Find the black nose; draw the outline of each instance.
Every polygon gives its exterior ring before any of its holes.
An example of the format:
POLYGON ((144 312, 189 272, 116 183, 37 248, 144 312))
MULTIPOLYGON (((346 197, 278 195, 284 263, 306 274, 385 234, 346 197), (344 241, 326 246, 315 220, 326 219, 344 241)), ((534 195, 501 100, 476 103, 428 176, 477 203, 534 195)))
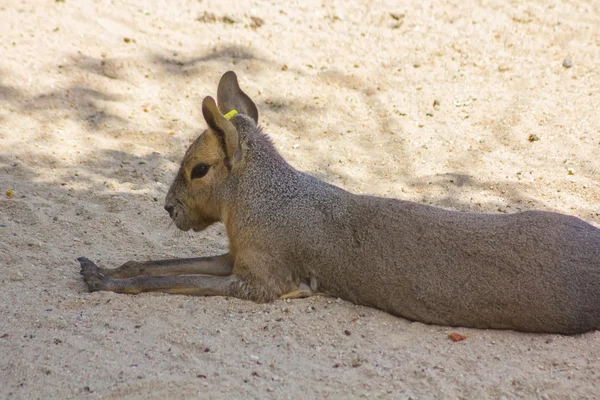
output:
POLYGON ((174 209, 174 207, 170 205, 165 205, 164 209, 168 212, 170 216, 172 216, 174 209))

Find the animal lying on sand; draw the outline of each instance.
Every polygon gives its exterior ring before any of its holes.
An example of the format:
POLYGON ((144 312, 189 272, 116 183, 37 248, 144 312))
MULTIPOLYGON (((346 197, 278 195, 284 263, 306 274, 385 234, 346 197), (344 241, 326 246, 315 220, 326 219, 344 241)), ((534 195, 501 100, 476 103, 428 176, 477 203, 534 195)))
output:
POLYGON ((491 214, 458 212, 401 200, 353 194, 295 169, 284 160, 258 125, 258 112, 254 103, 239 87, 236 75, 230 71, 223 75, 218 86, 217 101, 207 96, 202 103, 202 111, 208 127, 188 149, 166 198, 165 207, 178 229, 200 231, 217 222, 224 224, 229 240, 229 252, 221 256, 139 262, 131 261, 115 269, 102 269, 86 258, 80 258, 81 272, 89 289, 129 293, 154 291, 195 295, 222 295, 261 302, 321 294, 338 297, 357 304, 374 307, 407 319, 433 324, 479 328, 511 329, 520 331, 574 334, 600 328, 600 230, 578 218, 552 212, 530 211, 513 214, 491 214))

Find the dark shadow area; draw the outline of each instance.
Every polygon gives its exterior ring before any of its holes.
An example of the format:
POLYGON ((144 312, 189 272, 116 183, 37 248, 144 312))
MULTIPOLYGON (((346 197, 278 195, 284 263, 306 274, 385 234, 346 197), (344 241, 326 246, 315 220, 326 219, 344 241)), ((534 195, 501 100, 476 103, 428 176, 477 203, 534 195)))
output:
POLYGON ((379 91, 377 87, 356 76, 350 75, 345 75, 337 71, 326 71, 318 75, 325 82, 330 85, 338 86, 346 89, 358 92, 362 94, 361 98, 368 106, 377 111, 379 115, 384 115, 378 120, 378 125, 373 127, 367 132, 362 132, 359 136, 359 147, 370 150, 381 143, 384 147, 378 147, 378 151, 384 151, 384 149, 392 149, 403 162, 399 166, 401 175, 407 179, 411 177, 413 167, 409 163, 410 158, 407 153, 405 147, 397 143, 402 143, 404 139, 404 132, 400 132, 393 128, 392 118, 393 112, 374 95, 379 91), (366 139, 371 132, 376 135, 376 140, 371 141, 366 139))
POLYGON ((410 187, 424 193, 420 201, 429 204, 462 211, 474 212, 508 213, 540 208, 542 204, 522 192, 519 183, 503 181, 481 181, 469 175, 458 173, 447 173, 431 176, 425 176, 418 180, 412 180, 408 182, 410 187), (501 198, 502 200, 487 199, 484 203, 472 200, 468 201, 461 200, 465 193, 476 193, 482 191, 488 191, 491 186, 495 188, 489 192, 491 198, 501 198), (446 193, 442 195, 436 194, 441 191, 446 193), (433 196, 427 193, 434 193, 433 196))
POLYGON ((5 102, 14 101, 18 96, 18 90, 11 86, 4 83, 8 80, 5 77, 6 73, 0 68, 0 101, 7 101, 5 102))
POLYGON ((121 96, 106 93, 87 87, 79 85, 73 85, 65 89, 42 94, 24 101, 20 106, 22 111, 40 113, 46 118, 56 119, 56 110, 61 110, 69 113, 74 113, 74 117, 79 121, 87 125, 92 129, 96 131, 106 124, 112 123, 125 125, 129 122, 121 117, 109 112, 98 102, 105 101, 115 102, 121 100, 121 96))
POLYGON ((108 60, 104 58, 98 58, 92 57, 82 53, 70 57, 70 65, 62 66, 67 68, 74 67, 85 71, 94 74, 113 79, 116 79, 117 77, 106 73, 106 68, 107 64, 114 60, 110 58, 108 60))
MULTIPOLYGON (((237 45, 228 45, 220 49, 215 48, 205 54, 193 57, 185 57, 174 55, 168 57, 156 54, 150 56, 150 60, 161 67, 163 72, 170 74, 188 76, 195 75, 204 71, 204 63, 213 61, 228 62, 248 61, 251 60, 266 64, 273 64, 269 60, 256 56, 250 49, 237 45)), ((171 54, 177 54, 175 51, 171 54)))
MULTIPOLYGON (((160 143, 160 152, 154 152, 142 157, 123 150, 97 149, 91 157, 77 165, 70 165, 57 158, 45 153, 43 149, 31 156, 35 163, 17 158, 6 148, 0 154, 0 178, 10 185, 24 188, 28 191, 47 194, 47 200, 64 202, 65 197, 87 198, 91 204, 104 204, 107 196, 112 199, 106 213, 138 212, 137 201, 153 201, 160 207, 177 165, 189 143, 189 137, 168 135, 168 129, 137 133, 129 137, 127 132, 116 134, 112 131, 136 131, 133 122, 107 110, 102 102, 123 102, 126 97, 95 88, 92 82, 81 80, 62 90, 50 91, 29 99, 10 86, 0 83, 0 101, 8 102, 16 112, 29 114, 43 123, 60 118, 71 118, 82 124, 94 135, 110 135, 113 139, 123 135, 130 142, 152 141, 154 148, 160 143), (44 182, 50 169, 63 172, 63 182, 44 182), (165 186, 153 194, 139 192, 152 189, 158 182, 165 186), (115 184, 125 185, 136 193, 114 190, 115 184), (73 189, 76 185, 84 186, 85 190, 73 189)), ((360 99, 383 117, 367 132, 361 132, 348 139, 343 136, 329 138, 334 148, 326 152, 310 146, 303 150, 306 157, 310 157, 317 171, 310 173, 324 180, 345 186, 343 182, 357 183, 351 168, 344 167, 342 174, 331 167, 338 164, 339 153, 334 145, 350 139, 357 151, 376 154, 380 152, 394 152, 399 160, 393 183, 401 182, 418 193, 423 193, 422 201, 448 208, 466 211, 496 210, 506 212, 535 208, 542 204, 523 193, 518 182, 494 181, 481 181, 471 175, 456 171, 416 179, 405 144, 406 133, 394 128, 390 106, 383 103, 375 94, 378 88, 356 76, 347 76, 339 72, 329 71, 317 75, 324 83, 360 93, 360 99), (479 205, 465 200, 464 192, 488 190, 492 185, 497 189, 490 191, 489 204, 479 205), (377 135, 375 141, 369 140, 369 134, 377 135)), ((254 60, 266 63, 272 62, 256 56, 248 49, 232 45, 194 57, 186 58, 151 55, 147 63, 157 63, 168 73, 178 75, 196 74, 203 68, 215 69, 204 64, 214 60, 226 62, 254 60)), ((270 112, 298 116, 297 128, 300 134, 309 130, 303 117, 319 115, 325 118, 329 109, 344 107, 343 104, 320 104, 282 96, 261 97, 254 98, 261 113, 270 112)), ((71 59, 72 65, 62 65, 62 69, 75 68, 106 77, 102 60, 82 55, 71 59)), ((388 169, 389 165, 378 165, 368 174, 375 177, 380 169, 388 169)), ((292 73, 307 77, 297 71, 290 70, 280 73, 292 73)), ((77 207, 74 201, 70 206, 77 207)))
MULTIPOLYGON (((99 180, 103 178, 111 180, 115 180, 121 184, 129 184, 132 190, 141 190, 152 186, 159 182, 168 186, 172 175, 164 169, 165 157, 162 153, 153 152, 143 157, 138 156, 127 152, 109 149, 99 149, 94 156, 94 158, 85 161, 85 167, 88 171, 88 174, 76 177, 76 179, 91 185, 95 180, 100 187, 99 180), (103 174, 91 173, 94 171, 103 171, 103 174)), ((106 186, 105 180, 101 185, 106 186)))
MULTIPOLYGON (((290 99, 280 96, 272 96, 265 99, 255 99, 255 103, 259 111, 259 115, 269 114, 272 119, 275 120, 279 119, 283 116, 292 116, 296 117, 294 123, 294 129, 300 132, 306 132, 309 128, 306 119, 306 115, 324 115, 327 111, 325 107, 320 105, 314 105, 301 99, 290 99)), ((264 132, 268 134, 270 132, 264 132)))
MULTIPOLYGON (((515 212, 533 209, 546 208, 542 202, 523 192, 524 182, 501 180, 485 181, 461 172, 468 165, 478 166, 485 163, 485 151, 465 155, 468 159, 455 159, 448 165, 456 170, 444 174, 416 177, 410 156, 404 144, 408 140, 407 133, 395 128, 392 120, 393 110, 391 106, 382 102, 376 95, 379 88, 357 76, 343 74, 337 71, 326 71, 319 74, 320 78, 328 84, 360 93, 362 101, 379 115, 378 124, 369 131, 352 138, 358 151, 366 150, 371 153, 380 152, 396 152, 394 159, 402 160, 395 164, 399 169, 395 174, 398 178, 398 182, 402 182, 414 192, 431 194, 422 196, 421 201, 429 204, 462 211, 483 212, 515 212), (474 193, 488 191, 488 199, 482 201, 468 200, 468 193, 474 193), (367 135, 371 132, 376 132, 377 140, 367 140, 367 135)), ((328 154, 321 154, 315 158, 321 172, 312 175, 327 180, 342 174, 340 179, 334 178, 334 181, 357 182, 351 174, 334 172, 330 166, 336 162, 336 156, 332 157, 328 154)), ((494 126, 494 143, 486 145, 496 148, 503 147, 512 152, 515 144, 507 140, 507 135, 500 134, 501 128, 506 129, 503 121, 494 126)), ((505 112, 510 128, 519 123, 520 117, 514 115, 518 106, 513 102, 505 112)), ((376 164, 371 170, 381 176, 389 175, 390 164, 380 166, 376 164)), ((587 177, 593 178, 594 174, 593 168, 580 168, 587 177)), ((593 214, 593 210, 585 209, 586 214, 593 214)))
POLYGON ((0 85, 0 101, 10 101, 14 99, 16 95, 16 90, 11 87, 1 84, 0 85))

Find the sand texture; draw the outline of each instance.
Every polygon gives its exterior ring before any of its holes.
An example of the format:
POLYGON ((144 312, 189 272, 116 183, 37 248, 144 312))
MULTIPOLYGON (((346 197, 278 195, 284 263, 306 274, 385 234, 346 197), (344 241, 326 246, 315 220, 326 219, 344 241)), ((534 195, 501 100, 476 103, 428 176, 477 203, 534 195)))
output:
POLYGON ((325 1, 216 1, 3 0, 0 4, 0 399, 248 399, 344 399, 348 398, 437 399, 537 399, 598 398, 600 394, 600 332, 567 336, 441 327, 410 322, 379 311, 324 297, 259 304, 234 299, 155 294, 133 296, 102 292, 88 294, 75 259, 84 255, 108 268, 131 260, 212 255, 227 252, 227 238, 220 224, 198 234, 178 232, 163 209, 164 197, 187 147, 205 128, 200 107, 204 95, 215 95, 220 74, 233 69, 260 110, 261 123, 285 158, 295 167, 354 192, 401 198, 458 210, 505 213, 538 208, 572 214, 600 227, 600 2, 596 1, 325 1), (447 336, 454 331, 468 337, 456 343, 447 336))

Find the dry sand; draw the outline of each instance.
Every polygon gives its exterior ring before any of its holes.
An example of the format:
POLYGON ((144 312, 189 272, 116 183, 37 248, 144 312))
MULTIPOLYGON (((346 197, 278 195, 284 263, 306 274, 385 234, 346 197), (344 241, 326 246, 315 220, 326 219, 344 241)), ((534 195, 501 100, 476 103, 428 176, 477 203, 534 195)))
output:
POLYGON ((199 106, 204 95, 215 95, 219 75, 233 68, 238 74, 242 85, 260 108, 262 125, 292 165, 355 192, 391 196, 462 210, 509 213, 532 208, 565 212, 600 227, 600 3, 596 1, 387 1, 181 1, 2 0, 0 8, 0 398, 18 399, 53 398, 262 398, 493 398, 598 398, 600 394, 600 332, 569 337, 429 326, 330 298, 283 301, 262 305, 231 299, 149 294, 136 296, 86 292, 75 258, 84 255, 110 268, 129 260, 207 255, 227 251, 226 238, 220 225, 200 234, 182 234, 171 225, 163 207, 164 196, 188 144, 204 129, 199 106), (462 343, 447 339, 451 331, 468 336, 462 343))

